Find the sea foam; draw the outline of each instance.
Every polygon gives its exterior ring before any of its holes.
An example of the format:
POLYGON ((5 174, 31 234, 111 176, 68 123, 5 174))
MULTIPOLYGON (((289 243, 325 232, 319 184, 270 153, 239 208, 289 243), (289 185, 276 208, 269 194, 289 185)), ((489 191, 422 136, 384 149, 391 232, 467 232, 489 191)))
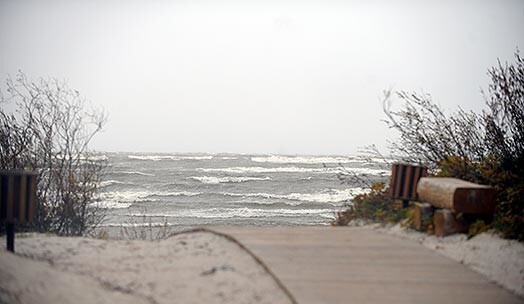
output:
POLYGON ((188 179, 196 180, 202 183, 207 184, 233 183, 239 183, 251 181, 264 181, 271 180, 271 178, 269 177, 263 177, 265 178, 257 177, 249 177, 245 176, 235 177, 225 177, 203 176, 191 176, 193 177, 188 177, 188 179))
POLYGON ((155 192, 143 190, 128 190, 126 191, 118 191, 104 192, 100 194, 99 207, 106 208, 113 208, 117 209, 130 207, 133 203, 140 202, 153 202, 155 197, 183 196, 187 196, 187 197, 200 195, 202 193, 198 192, 180 191, 179 192, 173 191, 157 191, 155 192))
POLYGON ((269 163, 274 163, 283 164, 287 163, 306 164, 341 163, 346 163, 355 162, 355 157, 340 157, 318 156, 286 156, 270 155, 272 156, 256 157, 251 157, 252 162, 269 163))
POLYGON ((101 181, 99 185, 101 187, 107 187, 113 185, 133 185, 133 183, 120 181, 116 180, 104 180, 106 181, 101 181))
POLYGON ((273 217, 298 217, 310 215, 322 215, 326 216, 333 213, 333 210, 329 209, 264 209, 240 207, 242 208, 209 208, 189 209, 179 210, 175 212, 161 213, 141 213, 129 214, 130 217, 164 217, 187 218, 250 218, 273 217))
POLYGON ((138 171, 116 171, 115 174, 120 174, 133 175, 150 176, 155 176, 154 174, 146 173, 138 171))
POLYGON ((128 155, 129 160, 130 159, 146 161, 156 161, 171 160, 175 161, 186 160, 209 160, 213 159, 213 156, 191 156, 171 155, 128 155))
POLYGON ((210 172, 218 172, 236 174, 263 173, 315 173, 332 174, 345 173, 349 172, 357 174, 376 175, 381 175, 381 176, 390 174, 389 170, 378 169, 370 168, 348 168, 344 169, 340 168, 310 168, 298 167, 292 166, 294 167, 275 167, 271 168, 263 167, 239 167, 217 168, 198 168, 197 171, 210 172))
MULTIPOLYGON (((342 189, 328 189, 315 193, 302 193, 280 194, 258 193, 220 193, 223 195, 235 197, 251 197, 258 198, 282 200, 282 199, 287 200, 316 203, 330 203, 337 206, 341 205, 336 203, 346 202, 352 200, 357 194, 367 193, 369 190, 358 187, 356 188, 342 189)), ((295 205, 300 205, 300 203, 296 203, 295 205)))

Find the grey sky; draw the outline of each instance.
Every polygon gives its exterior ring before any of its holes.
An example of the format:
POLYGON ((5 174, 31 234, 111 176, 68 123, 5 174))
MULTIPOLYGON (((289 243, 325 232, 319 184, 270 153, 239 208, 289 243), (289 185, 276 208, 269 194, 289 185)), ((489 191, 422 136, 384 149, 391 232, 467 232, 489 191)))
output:
POLYGON ((92 147, 100 150, 123 151, 281 153, 294 154, 347 154, 373 142, 382 148, 391 134, 380 120, 384 118, 380 101, 382 90, 389 88, 429 92, 444 107, 480 110, 484 104, 479 90, 488 86, 487 69, 496 64, 496 59, 512 60, 516 47, 524 50, 524 1, 207 1, 0 1, 0 75, 2 79, 21 68, 29 77, 49 76, 64 79, 96 105, 103 106, 111 118, 104 131, 95 139, 92 147))

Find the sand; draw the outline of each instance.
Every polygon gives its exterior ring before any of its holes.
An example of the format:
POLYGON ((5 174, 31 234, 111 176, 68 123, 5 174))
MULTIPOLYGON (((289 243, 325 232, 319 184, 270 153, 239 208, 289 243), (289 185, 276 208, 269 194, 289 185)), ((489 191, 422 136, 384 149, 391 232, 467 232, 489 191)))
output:
POLYGON ((503 239, 493 232, 482 233, 470 239, 464 234, 456 234, 444 237, 438 237, 410 229, 403 228, 399 225, 384 227, 377 225, 366 225, 371 229, 375 229, 388 234, 418 242, 424 246, 465 265, 469 268, 482 274, 495 283, 521 296, 524 296, 524 243, 512 240, 507 240, 503 239))
POLYGON ((0 253, 0 302, 9 303, 207 303, 293 303, 275 279, 255 258, 235 242, 216 234, 202 231, 177 235, 161 241, 113 241, 79 238, 53 237, 42 235, 16 239, 16 256, 3 249, 0 253))
MULTIPOLYGON (((200 303, 294 303, 285 288, 264 264, 242 246, 229 238, 207 231, 178 234, 161 241, 121 240, 104 240, 85 238, 69 238, 35 234, 28 237, 16 237, 16 255, 0 249, 0 303, 200 303)), ((483 233, 469 240, 462 234, 439 238, 411 230, 405 230, 398 225, 385 227, 375 224, 366 224, 365 228, 413 241, 457 261, 482 274, 494 282, 524 297, 524 244, 516 241, 505 240, 492 233, 483 233)))

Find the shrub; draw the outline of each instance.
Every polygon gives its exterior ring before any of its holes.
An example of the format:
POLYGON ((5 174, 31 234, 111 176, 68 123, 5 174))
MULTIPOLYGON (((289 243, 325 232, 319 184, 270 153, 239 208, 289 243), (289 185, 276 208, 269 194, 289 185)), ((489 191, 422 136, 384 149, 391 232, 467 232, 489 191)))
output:
POLYGON ((515 56, 516 62, 512 64, 498 62, 498 66, 492 68, 487 72, 491 79, 486 100, 487 109, 480 114, 460 110, 447 116, 440 107, 434 103, 428 95, 402 92, 397 93, 397 97, 404 101, 404 106, 398 111, 391 110, 390 91, 385 95, 384 107, 388 120, 388 125, 399 132, 400 136, 399 140, 392 144, 392 153, 398 156, 405 161, 421 163, 428 166, 436 175, 454 177, 495 187, 498 192, 498 207, 493 226, 509 238, 524 240, 524 63, 517 50, 515 56))
POLYGON ((373 185, 368 193, 356 195, 352 203, 349 208, 343 211, 337 213, 337 218, 332 223, 332 225, 348 225, 352 220, 361 219, 384 223, 392 222, 393 223, 398 222, 407 217, 408 209, 403 209, 400 204, 395 204, 393 200, 389 197, 387 189, 384 183, 377 183, 373 185))
POLYGON ((41 79, 34 81, 28 79, 20 72, 15 79, 8 78, 6 82, 6 95, 0 93, 0 168, 6 170, 17 169, 36 170, 38 174, 37 194, 38 198, 37 211, 30 228, 40 232, 50 232, 62 235, 80 235, 97 226, 103 218, 103 212, 94 203, 99 183, 106 164, 87 148, 90 141, 101 129, 105 121, 105 116, 103 112, 87 108, 86 102, 77 91, 70 89, 67 85, 56 80, 41 79))
MULTIPOLYGON (((497 191, 497 210, 492 223, 484 221, 474 223, 470 232, 474 234, 494 227, 507 238, 524 240, 524 62, 517 51, 515 55, 515 64, 499 63, 487 72, 491 80, 486 97, 487 109, 481 113, 468 112, 461 109, 451 114, 447 114, 426 94, 386 91, 384 98, 384 108, 388 126, 399 133, 399 139, 391 144, 391 155, 404 162, 421 164, 428 167, 431 173, 440 176, 454 177, 477 183, 492 185, 497 191), (398 109, 393 109, 392 103, 393 94, 404 103, 398 109)), ((344 224, 357 217, 381 221, 386 218, 394 219, 401 214, 385 204, 391 203, 384 190, 374 189, 367 195, 356 197, 353 204, 347 211, 340 213, 336 223, 344 224)), ((340 180, 348 182, 360 181, 357 177, 346 174, 338 175, 340 180)), ((376 149, 369 150, 380 158, 381 156, 376 149)))

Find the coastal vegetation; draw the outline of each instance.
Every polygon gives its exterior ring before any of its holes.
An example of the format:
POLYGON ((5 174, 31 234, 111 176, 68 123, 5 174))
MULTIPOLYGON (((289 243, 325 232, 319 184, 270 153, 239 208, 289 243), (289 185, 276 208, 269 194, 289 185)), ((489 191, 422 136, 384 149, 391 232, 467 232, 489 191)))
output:
MULTIPOLYGON (((480 220, 470 226, 470 235, 493 228, 498 231, 506 238, 524 240, 524 62, 517 50, 514 63, 500 63, 488 70, 490 82, 487 92, 483 92, 487 108, 480 113, 458 109, 455 113, 448 114, 426 94, 386 91, 383 102, 387 125, 399 134, 398 140, 390 145, 392 158, 408 163, 415 163, 428 167, 431 175, 458 178, 476 183, 491 185, 497 190, 497 210, 492 221, 480 220), (402 102, 400 108, 394 110, 393 101, 395 97, 402 102)), ((352 205, 345 212, 340 212, 334 224, 343 225, 356 218, 363 218, 381 222, 388 221, 398 222, 409 216, 409 212, 396 207, 387 194, 387 187, 383 184, 374 184, 369 193, 356 196, 352 205)), ((340 175, 340 180, 355 179, 354 175, 340 175)), ((371 152, 376 154, 379 152, 371 148, 371 152)))
POLYGON ((106 165, 105 161, 90 151, 88 146, 94 136, 99 133, 106 121, 105 112, 90 107, 87 101, 75 90, 68 87, 66 83, 53 79, 30 80, 21 72, 13 78, 7 78, 4 92, 0 92, 0 170, 29 170, 38 172, 38 184, 37 191, 38 203, 35 217, 29 226, 20 228, 71 236, 82 235, 93 229, 101 222, 104 212, 95 202, 98 187, 106 165))

